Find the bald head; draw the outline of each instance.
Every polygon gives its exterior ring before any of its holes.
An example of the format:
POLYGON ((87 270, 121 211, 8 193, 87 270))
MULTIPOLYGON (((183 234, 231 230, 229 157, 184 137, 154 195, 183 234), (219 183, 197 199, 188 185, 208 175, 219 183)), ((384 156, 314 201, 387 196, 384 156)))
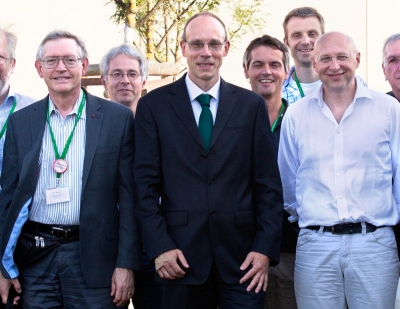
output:
POLYGON ((328 48, 334 46, 339 46, 346 49, 347 53, 351 54, 356 51, 356 47, 353 39, 349 36, 343 33, 339 32, 330 32, 325 34, 318 38, 314 46, 314 57, 318 59, 323 52, 328 48))

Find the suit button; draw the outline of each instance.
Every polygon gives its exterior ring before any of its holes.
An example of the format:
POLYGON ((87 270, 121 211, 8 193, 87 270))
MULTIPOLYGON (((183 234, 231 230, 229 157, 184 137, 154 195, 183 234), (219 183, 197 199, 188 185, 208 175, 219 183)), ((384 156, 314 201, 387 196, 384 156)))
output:
POLYGON ((211 181, 210 183, 209 181, 209 186, 212 187, 215 183, 211 181))
POLYGON ((211 213, 210 211, 210 216, 215 216, 216 215, 216 211, 212 211, 211 213))
POLYGON ((208 158, 207 157, 206 154, 201 154, 201 158, 204 159, 208 158))

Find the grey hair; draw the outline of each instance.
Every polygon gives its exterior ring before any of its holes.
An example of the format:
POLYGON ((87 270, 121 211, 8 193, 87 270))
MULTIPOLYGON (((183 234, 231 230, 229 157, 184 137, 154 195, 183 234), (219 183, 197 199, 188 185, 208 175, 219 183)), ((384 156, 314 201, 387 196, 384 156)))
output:
POLYGON ((16 59, 16 52, 17 38, 15 34, 11 32, 10 32, 6 29, 1 29, 0 27, 0 32, 4 33, 7 39, 8 47, 11 59, 16 59))
POLYGON ((67 31, 61 30, 56 30, 47 34, 45 38, 43 40, 38 48, 36 55, 36 59, 41 61, 44 53, 44 47, 47 42, 50 41, 62 39, 74 39, 77 44, 79 57, 84 59, 88 58, 88 54, 84 42, 77 36, 67 31))
POLYGON ((135 59, 139 62, 141 78, 143 82, 147 80, 148 75, 149 71, 149 68, 147 60, 141 50, 136 47, 132 44, 123 44, 113 48, 108 51, 103 57, 99 65, 100 69, 100 75, 104 76, 109 73, 110 62, 119 55, 123 54, 133 59, 135 59))
POLYGON ((400 33, 397 33, 392 35, 385 40, 384 43, 382 51, 382 63, 385 68, 386 66, 386 49, 388 45, 399 40, 400 40, 400 33))

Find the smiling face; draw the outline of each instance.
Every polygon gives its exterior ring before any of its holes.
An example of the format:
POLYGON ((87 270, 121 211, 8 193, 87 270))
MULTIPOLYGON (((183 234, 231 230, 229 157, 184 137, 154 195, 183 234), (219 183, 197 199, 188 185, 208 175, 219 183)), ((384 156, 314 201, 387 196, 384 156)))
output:
POLYGON ((395 94, 396 98, 400 99, 400 40, 387 44, 385 51, 386 56, 385 58, 385 62, 382 66, 385 78, 390 84, 393 92, 395 94))
POLYGON ((105 88, 109 92, 110 100, 124 105, 132 109, 135 109, 143 88, 145 84, 142 80, 139 61, 124 54, 120 54, 110 61, 108 74, 112 74, 117 72, 121 72, 125 75, 119 80, 110 75, 102 76, 102 82, 105 88), (128 77, 127 73, 131 72, 134 72, 140 75, 134 79, 128 77))
POLYGON ((210 16, 204 15, 194 19, 187 25, 186 32, 186 41, 191 43, 194 42, 201 42, 205 44, 201 50, 196 51, 190 48, 189 44, 183 41, 180 42, 183 56, 187 58, 188 68, 188 76, 194 83, 204 91, 208 91, 218 81, 219 75, 219 70, 222 64, 223 57, 227 56, 230 44, 228 42, 224 43, 220 50, 210 50, 207 44, 210 43, 223 43, 225 40, 225 33, 222 24, 216 19, 210 16))
MULTIPOLYGON (((88 59, 86 58, 78 61, 78 65, 73 68, 67 68, 64 64, 62 60, 60 60, 57 66, 51 70, 44 67, 43 62, 36 59, 35 66, 41 78, 43 78, 48 88, 50 96, 67 96, 71 95, 75 96, 79 96, 81 84, 81 78, 86 72, 88 65, 88 59)), ((62 38, 63 39, 51 40, 44 44, 42 59, 51 56, 59 57, 74 56, 81 57, 78 52, 78 46, 74 39, 62 38)))
POLYGON ((286 28, 287 32, 287 37, 283 40, 289 47, 296 66, 300 65, 306 67, 311 67, 312 63, 311 58, 313 56, 314 48, 314 44, 317 39, 322 35, 321 24, 316 16, 303 18, 301 17, 294 17, 290 18, 287 24, 286 28))
POLYGON ((258 46, 251 51, 251 60, 248 69, 244 71, 246 78, 249 78, 252 90, 266 99, 264 100, 269 100, 273 98, 280 100, 283 82, 288 74, 285 70, 282 51, 268 46, 258 46))
POLYGON ((360 53, 356 51, 355 45, 352 39, 346 35, 341 33, 333 32, 323 35, 317 42, 315 46, 315 54, 313 60, 313 66, 323 84, 324 89, 333 91, 340 92, 352 89, 355 87, 355 79, 354 81, 355 71, 359 67, 360 59, 360 53), (325 57, 333 57, 329 63, 323 63, 318 60, 325 57), (336 58, 339 56, 348 56, 348 61, 340 61, 336 58))

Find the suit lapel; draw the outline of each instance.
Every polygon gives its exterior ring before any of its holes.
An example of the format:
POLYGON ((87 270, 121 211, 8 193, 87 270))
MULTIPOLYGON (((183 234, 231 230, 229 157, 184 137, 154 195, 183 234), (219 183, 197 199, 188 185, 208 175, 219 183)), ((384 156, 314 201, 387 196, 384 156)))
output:
POLYGON ((226 123, 230 116, 237 102, 236 97, 232 95, 235 90, 227 83, 221 78, 220 90, 220 94, 218 107, 217 114, 215 122, 214 127, 210 148, 214 145, 226 124, 226 123))
POLYGON ((39 175, 39 169, 41 162, 39 162, 40 153, 42 145, 43 135, 45 130, 46 120, 46 116, 48 101, 48 95, 46 98, 40 101, 40 103, 36 104, 36 107, 30 116, 31 146, 32 144, 31 148, 24 158, 20 174, 20 183, 22 183, 24 187, 24 191, 28 193, 29 197, 32 197, 34 193, 39 175))
POLYGON ((175 96, 173 100, 172 99, 170 103, 175 112, 181 121, 196 141, 203 147, 203 142, 197 127, 196 122, 188 93, 185 81, 185 75, 173 84, 175 86, 170 90, 175 96))
POLYGON ((86 139, 84 161, 83 167, 82 184, 82 191, 83 193, 87 181, 89 172, 91 167, 98 142, 103 118, 103 114, 99 111, 101 107, 96 98, 85 91, 86 97, 86 139))

